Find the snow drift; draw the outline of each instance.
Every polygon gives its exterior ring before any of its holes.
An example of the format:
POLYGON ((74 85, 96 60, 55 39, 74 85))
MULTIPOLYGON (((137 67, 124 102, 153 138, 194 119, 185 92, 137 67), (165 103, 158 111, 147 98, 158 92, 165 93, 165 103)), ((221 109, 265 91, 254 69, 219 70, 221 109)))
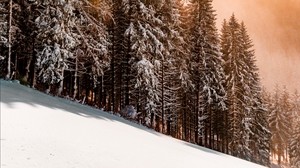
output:
POLYGON ((226 168, 258 168, 262 166, 207 149, 163 135, 139 125, 130 122, 124 119, 101 111, 96 109, 63 99, 50 96, 23 86, 17 83, 4 81, 0 80, 1 104, 1 167, 6 168, 102 168, 163 168, 170 167, 175 168, 204 167, 215 168, 219 167, 226 168))

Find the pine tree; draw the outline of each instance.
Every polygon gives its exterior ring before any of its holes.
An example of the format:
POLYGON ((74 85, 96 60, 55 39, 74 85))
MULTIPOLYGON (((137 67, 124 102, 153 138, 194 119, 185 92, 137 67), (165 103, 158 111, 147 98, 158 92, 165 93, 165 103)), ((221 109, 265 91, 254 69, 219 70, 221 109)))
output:
POLYGON ((11 56, 12 50, 11 52, 12 48, 12 0, 9 0, 9 4, 8 7, 9 5, 8 16, 8 28, 7 26, 8 31, 7 34, 8 38, 7 42, 8 44, 8 48, 7 65, 7 72, 6 79, 10 79, 11 77, 11 56))
POLYGON ((131 82, 134 83, 134 88, 131 88, 133 95, 130 96, 133 97, 138 98, 132 102, 128 102, 135 105, 140 104, 145 109, 141 109, 148 125, 154 125, 153 121, 154 121, 157 116, 156 112, 159 99, 157 88, 158 84, 158 78, 155 72, 158 68, 161 63, 160 60, 162 60, 164 56, 163 54, 165 50, 165 48, 161 40, 165 36, 161 29, 163 23, 156 15, 155 8, 147 2, 143 3, 143 1, 137 0, 123 0, 123 8, 125 15, 130 21, 129 27, 125 30, 125 36, 128 40, 126 52, 128 61, 131 68, 130 71, 136 76, 130 80, 125 81, 129 83, 131 82))
POLYGON ((244 107, 245 102, 242 100, 244 94, 243 85, 243 78, 245 74, 243 74, 243 70, 244 64, 243 60, 240 54, 240 50, 239 46, 240 42, 240 35, 239 31, 240 29, 240 25, 234 15, 232 15, 228 23, 224 22, 223 32, 221 40, 222 40, 222 48, 223 58, 225 61, 224 68, 226 76, 226 84, 225 84, 228 96, 228 118, 229 138, 228 138, 230 153, 235 156, 242 157, 244 152, 242 140, 244 135, 245 135, 242 122, 245 118, 244 107))
POLYGON ((300 167, 300 96, 297 90, 296 90, 293 95, 292 98, 292 122, 292 132, 289 146, 289 150, 290 164, 292 168, 295 168, 300 167))
POLYGON ((35 50, 36 28, 35 19, 37 16, 38 10, 36 10, 38 5, 38 4, 32 1, 28 2, 24 1, 19 1, 14 5, 18 5, 18 10, 14 10, 15 20, 15 22, 18 26, 17 41, 14 42, 15 46, 14 51, 15 49, 15 62, 18 61, 19 65, 14 65, 18 67, 17 72, 17 74, 22 82, 31 86, 34 86, 35 80, 35 60, 36 62, 35 50), (17 59, 17 55, 19 55, 21 59, 17 59))
POLYGON ((234 15, 233 14, 228 22, 224 21, 222 31, 221 42, 223 57, 225 61, 224 68, 226 76, 226 82, 225 84, 227 92, 228 106, 228 113, 225 119, 225 126, 229 129, 228 133, 229 137, 226 140, 229 146, 229 153, 235 156, 248 160, 254 160, 259 157, 267 163, 268 143, 268 129, 266 125, 266 111, 262 103, 261 90, 258 74, 258 69, 255 63, 254 52, 252 49, 253 45, 247 33, 244 23, 239 24, 234 15), (256 141, 262 141, 263 148, 254 145, 256 141))
POLYGON ((38 77, 39 76, 41 81, 50 85, 57 83, 60 83, 60 88, 57 95, 60 95, 62 91, 64 75, 64 71, 69 68, 69 64, 67 63, 67 59, 75 57, 73 51, 77 45, 76 42, 77 42, 72 34, 72 28, 71 23, 74 23, 74 17, 72 17, 73 13, 73 5, 69 2, 49 1, 45 1, 40 4, 40 6, 45 8, 44 9, 40 16, 37 17, 35 21, 38 29, 38 36, 37 34, 39 50, 37 54, 37 66, 39 69, 38 77))
MULTIPOLYGON (((230 47, 231 47, 230 43, 231 39, 230 34, 230 28, 228 23, 225 19, 222 24, 221 35, 220 39, 221 49, 222 56, 224 61, 226 60, 226 56, 228 60, 229 59, 230 47)), ((230 119, 229 110, 227 109, 222 117, 223 119, 223 123, 224 127, 222 130, 223 139, 222 140, 222 151, 225 153, 229 153, 229 145, 231 134, 230 136, 229 128, 230 130, 229 119, 230 119)), ((228 90, 229 88, 226 83, 228 77, 227 73, 229 73, 229 66, 226 67, 224 62, 223 67, 224 71, 226 80, 224 85, 226 92, 226 97, 227 101, 226 103, 229 109, 229 94, 228 90)))
POLYGON ((12 55, 12 45, 13 45, 12 41, 13 33, 12 35, 13 27, 12 21, 13 19, 13 1, 11 0, 7 0, 0 4, 0 31, 1 29, 0 38, 0 44, 2 44, 1 48, 7 48, 7 53, 0 53, 0 61, 5 60, 6 62, 6 70, 5 78, 7 79, 11 79, 12 75, 12 55), (5 54, 6 56, 6 57, 4 56, 5 54))
MULTIPOLYGON (((284 115, 287 121, 287 127, 289 128, 293 128, 292 107, 291 101, 290 99, 290 95, 286 87, 287 86, 284 86, 280 101, 282 103, 280 103, 283 115, 284 115)), ((285 160, 283 161, 288 162, 289 145, 289 141, 291 137, 292 131, 292 129, 288 129, 286 133, 287 135, 287 136, 284 142, 284 149, 283 147, 284 153, 283 157, 285 160)))
POLYGON ((75 10, 74 12, 76 17, 74 25, 76 29, 75 33, 78 35, 78 40, 81 44, 77 48, 75 51, 75 62, 73 59, 73 67, 75 67, 74 88, 74 95, 75 95, 77 87, 76 79, 79 73, 83 73, 88 76, 89 80, 92 84, 91 89, 95 89, 99 84, 99 78, 104 75, 104 69, 109 68, 110 60, 109 51, 110 43, 109 36, 107 31, 107 27, 104 23, 108 20, 111 19, 111 15, 109 5, 109 1, 99 0, 90 1, 74 2, 74 6, 75 10), (81 68, 81 72, 77 72, 80 70, 81 68), (77 66, 81 65, 81 67, 77 66))
POLYGON ((278 159, 278 164, 280 165, 282 161, 282 157, 283 157, 285 153, 284 152, 286 144, 288 141, 290 127, 289 126, 289 121, 286 115, 285 114, 285 109, 282 108, 282 97, 280 93, 281 93, 278 87, 278 85, 275 90, 275 91, 272 102, 270 115, 269 117, 269 121, 270 129, 272 134, 271 139, 271 152, 273 155, 277 155, 278 159))
MULTIPOLYGON (((189 73, 187 68, 188 56, 188 50, 184 47, 187 46, 185 41, 183 32, 181 16, 180 11, 181 5, 181 1, 173 1, 167 0, 161 4, 157 2, 154 6, 158 6, 156 12, 158 16, 163 22, 161 29, 165 35, 160 39, 163 44, 165 49, 163 53, 164 57, 159 61, 159 66, 156 70, 156 74, 158 77, 158 85, 157 89, 159 93, 159 97, 160 101, 158 102, 157 115, 159 117, 161 125, 161 131, 163 132, 167 131, 167 134, 170 134, 171 130, 173 133, 178 124, 178 119, 181 114, 181 105, 180 103, 182 94, 191 86, 191 82, 189 78, 189 73)), ((174 132, 172 136, 177 136, 174 132)))
POLYGON ((173 51, 178 51, 175 61, 175 67, 173 67, 174 77, 175 82, 173 81, 174 85, 178 88, 176 91, 176 106, 173 107, 176 108, 176 112, 175 127, 177 131, 176 137, 180 139, 188 140, 189 138, 188 134, 190 134, 192 129, 195 131, 195 138, 194 142, 196 143, 199 138, 196 127, 197 125, 193 128, 192 124, 190 124, 191 120, 190 121, 192 111, 196 111, 193 108, 192 96, 194 91, 194 85, 191 78, 190 69, 190 61, 191 57, 190 50, 191 43, 189 43, 189 36, 190 32, 189 29, 192 23, 189 16, 190 8, 184 5, 184 1, 179 0, 175 2, 178 10, 179 16, 179 25, 180 29, 178 31, 183 39, 184 43, 180 45, 184 50, 183 51, 175 50, 173 51))
MULTIPOLYGON (((130 85, 130 79, 132 78, 130 65, 129 62, 130 58, 129 51, 129 38, 124 37, 124 34, 130 23, 130 21, 125 14, 124 8, 122 0, 114 0, 112 5, 112 9, 113 19, 109 26, 110 38, 112 43, 111 52, 111 62, 110 69, 106 73, 107 77, 105 79, 105 83, 108 84, 104 86, 109 97, 109 101, 108 110, 113 110, 114 112, 118 112, 127 105, 131 104, 130 103, 129 96, 129 88, 133 87, 128 85, 130 85), (109 108, 112 107, 112 109, 109 108)), ((137 104, 137 109, 139 112, 139 107, 137 104)))
POLYGON ((109 60, 107 56, 109 43, 107 39, 107 34, 99 13, 92 13, 90 9, 101 9, 96 7, 88 1, 43 1, 39 6, 44 10, 35 20, 38 30, 37 36, 38 42, 37 65, 39 69, 39 76, 41 81, 50 85, 57 83, 59 83, 58 96, 62 93, 63 88, 64 74, 66 70, 72 70, 70 67, 78 61, 77 53, 85 52, 84 66, 91 65, 90 71, 92 79, 103 74, 104 67, 108 66, 109 60))
POLYGON ((204 144, 211 148, 218 148, 214 146, 215 140, 213 137, 220 135, 220 130, 223 126, 220 117, 226 108, 225 99, 225 91, 223 86, 225 79, 223 68, 221 65, 223 61, 220 54, 219 43, 215 20, 216 22, 215 12, 212 7, 212 0, 196 0, 191 2, 193 6, 193 10, 191 12, 191 18, 194 23, 191 29, 191 41, 193 45, 191 50, 192 52, 192 73, 193 81, 196 86, 196 107, 196 115, 206 119, 199 121, 199 128, 203 127, 200 134, 204 135, 204 144))
POLYGON ((6 72, 6 69, 3 69, 7 67, 7 62, 6 64, 5 59, 7 56, 8 55, 4 52, 7 47, 8 39, 7 33, 8 28, 8 24, 7 19, 8 11, 5 3, 0 3, 0 56, 1 72, 1 76, 5 76, 4 72, 6 72))
POLYGON ((270 133, 268 128, 267 115, 268 115, 266 107, 262 100, 262 89, 260 85, 260 81, 258 72, 258 68, 256 65, 254 50, 252 49, 253 45, 251 40, 248 34, 244 23, 242 21, 240 30, 241 38, 241 42, 240 46, 241 54, 243 59, 246 64, 245 69, 248 73, 244 80, 245 85, 244 87, 246 100, 245 101, 247 106, 245 118, 243 124, 246 131, 246 138, 245 145, 248 150, 248 153, 245 153, 245 158, 252 161, 260 163, 260 164, 269 165, 269 143, 270 133))
POLYGON ((292 134, 290 146, 290 164, 292 168, 296 168, 300 167, 300 121, 299 119, 293 124, 295 125, 294 130, 292 134))

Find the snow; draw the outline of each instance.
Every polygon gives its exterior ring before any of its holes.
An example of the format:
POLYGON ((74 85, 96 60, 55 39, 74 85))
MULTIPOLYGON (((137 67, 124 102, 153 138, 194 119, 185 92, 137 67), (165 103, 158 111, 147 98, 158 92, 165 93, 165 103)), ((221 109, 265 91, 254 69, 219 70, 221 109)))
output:
POLYGON ((124 119, 102 111, 60 98, 50 96, 23 86, 17 83, 0 80, 1 90, 1 168, 95 168, 101 167, 106 168, 149 168, 170 167, 175 168, 192 167, 205 165, 205 167, 214 168, 220 167, 237 168, 258 168, 262 166, 223 154, 172 138, 158 133, 145 127, 132 123, 124 119))

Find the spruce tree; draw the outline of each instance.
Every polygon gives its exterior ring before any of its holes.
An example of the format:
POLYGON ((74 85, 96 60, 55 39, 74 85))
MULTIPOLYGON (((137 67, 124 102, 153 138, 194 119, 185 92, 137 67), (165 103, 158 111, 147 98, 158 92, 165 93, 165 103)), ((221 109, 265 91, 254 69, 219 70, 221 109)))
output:
POLYGON ((299 119, 294 122, 294 129, 291 137, 290 150, 290 165, 292 168, 296 168, 300 167, 300 121, 299 119))
POLYGON ((204 135, 204 144, 211 148, 217 148, 214 144, 215 139, 213 137, 220 136, 220 130, 223 126, 220 117, 226 108, 225 99, 225 91, 223 87, 225 77, 222 65, 223 60, 220 53, 219 42, 216 25, 216 19, 215 12, 213 9, 211 0, 196 0, 191 2, 192 4, 191 18, 194 24, 191 28, 191 37, 190 42, 194 45, 191 47, 192 55, 191 61, 192 65, 191 69, 193 81, 196 87, 196 116, 205 119, 199 121, 200 127, 203 127, 200 134, 204 135))
MULTIPOLYGON (((188 134, 191 132, 193 126, 194 126, 193 130, 195 131, 195 143, 197 139, 199 139, 198 133, 196 133, 198 130, 194 128, 199 126, 197 125, 193 125, 189 123, 193 111, 195 111, 193 105, 194 107, 193 96, 195 87, 192 81, 190 68, 191 58, 191 50, 192 43, 189 42, 190 28, 192 21, 189 16, 190 11, 190 7, 186 6, 184 1, 176 1, 176 5, 178 9, 179 13, 180 29, 179 31, 181 36, 185 42, 181 46, 184 50, 184 52, 179 52, 176 61, 176 67, 174 67, 174 71, 178 71, 178 74, 174 73, 176 81, 175 85, 180 86, 176 92, 176 100, 177 104, 176 109, 176 129, 177 131, 176 138, 188 140, 189 138, 188 134)), ((179 51, 178 49, 174 51, 179 51)))
POLYGON ((73 32, 71 24, 72 22, 74 25, 73 9, 73 5, 69 2, 49 1, 44 1, 39 5, 44 8, 40 16, 37 17, 35 21, 38 29, 37 37, 38 41, 37 66, 39 70, 38 75, 41 81, 50 85, 57 83, 60 83, 60 88, 57 94, 61 94, 63 85, 64 71, 68 69, 69 65, 67 62, 67 59, 75 57, 73 51, 77 45, 75 37, 72 34, 73 32))
POLYGON ((245 120, 244 106, 243 106, 245 102, 242 100, 244 92, 243 87, 243 83, 242 83, 244 75, 243 72, 244 63, 240 53, 239 47, 240 41, 240 35, 239 31, 240 29, 240 25, 234 15, 232 15, 228 23, 224 24, 222 38, 222 48, 223 58, 225 62, 224 67, 225 72, 226 76, 226 82, 225 86, 227 91, 228 105, 228 129, 229 127, 228 136, 229 134, 228 142, 230 153, 235 156, 243 157, 243 150, 244 152, 242 141, 244 134, 243 126, 242 122, 244 118, 245 120))
POLYGON ((165 35, 161 40, 165 47, 164 56, 160 61, 159 69, 157 69, 157 74, 159 82, 158 88, 160 101, 158 111, 158 116, 160 116, 162 125, 162 132, 167 131, 167 134, 170 134, 171 129, 174 130, 175 122, 180 108, 177 99, 178 99, 177 92, 180 90, 184 90, 188 87, 189 83, 189 77, 187 69, 187 50, 183 47, 186 46, 181 25, 180 15, 179 10, 181 5, 175 2, 177 1, 166 0, 157 10, 158 17, 160 17, 163 23, 161 28, 165 35))
MULTIPOLYGON (((76 57, 83 54, 77 54, 80 53, 85 52, 85 59, 81 61, 86 65, 91 65, 89 71, 91 71, 91 78, 102 75, 104 67, 108 66, 109 60, 107 56, 108 50, 107 48, 109 44, 107 38, 107 34, 99 13, 92 13, 90 9, 100 9, 88 1, 59 1, 47 1, 39 2, 39 5, 42 10, 41 14, 35 20, 37 28, 37 66, 39 71, 38 74, 40 80, 44 83, 51 85, 59 83, 58 95, 62 94, 63 87, 64 75, 65 71, 72 71, 71 67, 81 58, 76 57)), ((75 80, 77 77, 77 69, 75 69, 75 80)))
POLYGON ((130 103, 136 106, 139 104, 145 109, 141 109, 142 114, 145 118, 147 124, 154 126, 155 124, 154 122, 158 116, 156 115, 159 98, 157 89, 158 83, 158 78, 156 74, 156 71, 161 63, 160 61, 164 58, 163 52, 166 51, 161 39, 165 36, 161 29, 163 23, 156 15, 155 7, 146 1, 136 0, 123 0, 123 8, 125 15, 130 21, 129 25, 125 32, 125 36, 128 40, 126 51, 128 61, 131 68, 130 71, 134 74, 132 79, 125 82, 132 83, 130 91, 132 94, 130 103))
POLYGON ((271 110, 269 118, 269 124, 272 135, 271 138, 271 152, 273 155, 277 155, 277 160, 279 165, 281 165, 282 159, 284 155, 285 146, 289 136, 289 129, 290 131, 289 122, 290 122, 285 114, 285 109, 282 109, 282 104, 281 106, 282 100, 281 93, 278 87, 278 85, 274 91, 274 95, 272 101, 271 110))
MULTIPOLYGON (((265 113, 264 108, 261 102, 261 96, 260 94, 261 90, 257 71, 258 70, 255 64, 254 52, 252 49, 252 43, 247 33, 244 23, 239 24, 234 15, 233 14, 228 22, 224 21, 222 31, 221 42, 223 58, 225 61, 224 68, 226 76, 226 81, 225 86, 227 91, 228 107, 228 115, 225 119, 225 122, 228 129, 228 133, 229 137, 227 138, 229 147, 229 153, 235 156, 248 160, 252 159, 254 149, 251 149, 251 138, 258 140, 265 137, 259 137, 269 129, 263 126, 267 124, 263 118, 260 122, 257 115, 263 117, 265 113), (261 129, 260 133, 257 133, 258 129, 261 129), (262 128, 257 128, 259 126, 262 128)), ((267 138, 263 141, 267 142, 267 138)))
POLYGON ((297 90, 296 90, 293 95, 292 98, 292 122, 292 132, 289 147, 290 166, 293 168, 295 168, 300 167, 300 96, 297 90))
POLYGON ((267 110, 262 100, 262 88, 261 88, 257 65, 256 64, 255 56, 252 42, 248 34, 244 23, 242 21, 240 30, 241 38, 240 50, 246 66, 244 67, 248 74, 244 79, 244 96, 247 107, 245 117, 243 124, 246 131, 246 135, 245 139, 247 140, 245 145, 249 153, 245 153, 245 158, 252 161, 257 162, 261 164, 268 165, 269 163, 269 143, 270 133, 268 128, 267 115, 267 110))
MULTIPOLYGON (((111 50, 111 62, 109 70, 106 73, 107 77, 105 79, 105 83, 108 84, 104 86, 109 97, 109 101, 110 103, 107 110, 113 110, 114 112, 118 112, 127 105, 132 104, 132 97, 130 100, 129 90, 133 89, 132 88, 131 80, 133 76, 131 69, 130 58, 131 57, 130 52, 130 36, 125 37, 124 34, 130 23, 130 17, 126 17, 129 15, 125 15, 124 6, 122 0, 113 0, 112 5, 112 14, 113 18, 110 23, 109 28, 110 38, 112 43, 111 50), (112 107, 112 109, 109 108, 112 107)), ((140 106, 141 105, 135 104, 135 106, 139 112, 140 106)))
POLYGON ((8 24, 7 19, 8 11, 7 4, 5 3, 0 3, 0 56, 1 72, 0 76, 4 76, 7 75, 3 72, 6 72, 7 63, 5 61, 7 56, 7 52, 4 52, 7 50, 8 42, 8 34, 7 36, 8 28, 8 24))

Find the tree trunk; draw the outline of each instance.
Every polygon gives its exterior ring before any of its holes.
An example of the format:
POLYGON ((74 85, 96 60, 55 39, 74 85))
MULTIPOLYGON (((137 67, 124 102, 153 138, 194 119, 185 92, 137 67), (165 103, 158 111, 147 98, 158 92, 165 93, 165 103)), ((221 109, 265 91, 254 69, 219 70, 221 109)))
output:
POLYGON ((64 72, 65 68, 62 68, 62 72, 61 76, 62 74, 62 80, 61 78, 58 91, 57 95, 58 93, 58 96, 61 96, 63 90, 64 80, 64 72))
POLYGON ((196 116, 195 121, 196 119, 195 124, 195 143, 198 144, 199 144, 199 131, 198 133, 199 125, 199 119, 198 121, 199 117, 198 119, 199 115, 199 92, 197 92, 197 97, 196 102, 197 100, 197 105, 195 110, 196 112, 196 116))
POLYGON ((103 102, 102 104, 103 100, 103 74, 101 77, 101 81, 99 91, 99 105, 98 103, 99 108, 103 108, 103 102))
POLYGON ((36 84, 36 69, 35 71, 36 57, 34 49, 35 51, 35 37, 33 38, 32 49, 32 54, 31 58, 32 58, 30 62, 29 72, 28 72, 31 77, 28 79, 31 79, 31 87, 34 88, 35 88, 36 84))
POLYGON ((77 91, 78 87, 77 85, 78 71, 78 60, 76 57, 75 64, 75 68, 74 83, 74 88, 73 99, 76 99, 77 94, 78 90, 77 91))
POLYGON ((28 82, 29 73, 30 71, 30 66, 32 61, 32 57, 31 55, 28 61, 27 62, 27 66, 26 64, 25 71, 26 69, 25 75, 23 79, 25 82, 28 82))
POLYGON ((162 112, 162 125, 161 132, 164 133, 165 124, 163 123, 165 122, 164 119, 164 109, 165 111, 164 106, 164 95, 165 97, 164 92, 164 61, 163 59, 162 66, 162 73, 161 80, 162 84, 161 82, 162 91, 161 95, 162 99, 161 97, 162 101, 161 99, 162 105, 162 110, 161 108, 162 112))
POLYGON ((11 35, 12 19, 12 0, 10 0, 9 3, 9 10, 8 25, 8 33, 7 31, 8 35, 8 53, 7 72, 6 79, 11 79, 11 48, 12 44, 11 35))
POLYGON ((212 132, 212 112, 211 105, 209 105, 209 129, 208 127, 209 133, 209 147, 212 149, 214 149, 214 137, 212 136, 214 136, 212 132))
POLYGON ((150 118, 151 128, 154 128, 154 113, 151 113, 150 118))
POLYGON ((18 64, 18 55, 16 52, 15 56, 15 60, 14 67, 15 65, 14 70, 12 76, 13 79, 17 79, 18 75, 17 77, 18 70, 18 66, 17 68, 18 64))

